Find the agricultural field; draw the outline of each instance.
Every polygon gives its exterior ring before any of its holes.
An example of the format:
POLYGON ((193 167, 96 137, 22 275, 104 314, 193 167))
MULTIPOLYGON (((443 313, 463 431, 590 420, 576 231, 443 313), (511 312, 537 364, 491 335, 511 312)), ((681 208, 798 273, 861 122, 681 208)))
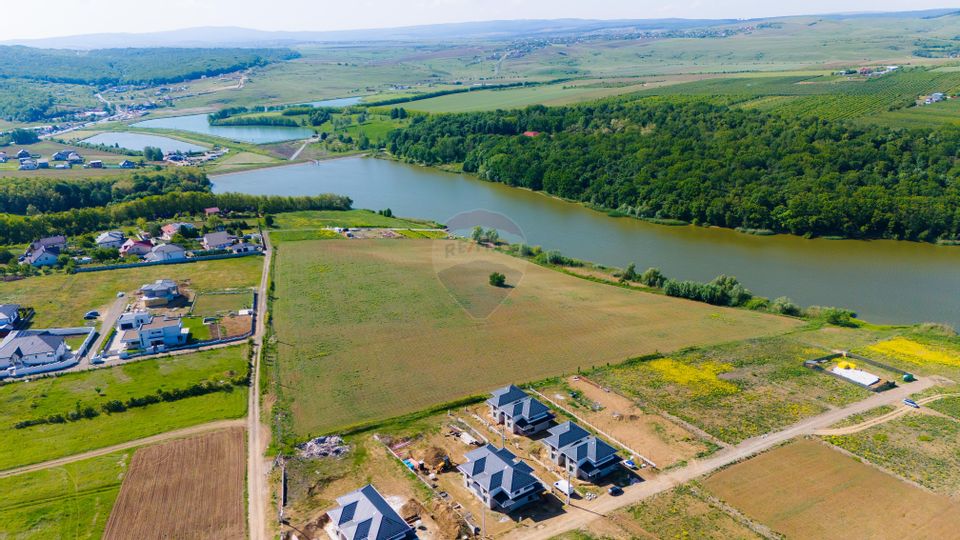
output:
POLYGON ((110 414, 100 410, 105 403, 156 394, 158 389, 170 390, 185 388, 204 381, 219 381, 241 376, 247 371, 246 346, 237 346, 183 355, 135 361, 114 367, 98 369, 0 385, 0 470, 50 460, 215 420, 243 417, 246 410, 246 387, 233 387, 231 392, 222 391, 134 408, 110 414), (89 406, 101 412, 98 417, 57 424, 44 424, 16 429, 15 424, 22 421, 69 413, 89 406))
POLYGON ((254 287, 259 283, 263 261, 261 257, 245 257, 235 259, 196 262, 188 264, 159 266, 75 274, 57 274, 33 277, 18 281, 0 283, 0 303, 17 303, 37 310, 32 326, 39 328, 62 326, 80 326, 84 325, 83 316, 87 311, 96 309, 102 312, 116 299, 116 293, 123 291, 129 293, 135 291, 144 284, 164 278, 187 282, 189 288, 197 292, 235 288, 254 287))
POLYGON ((950 535, 960 527, 960 503, 913 486, 814 440, 800 440, 770 451, 716 473, 702 482, 705 489, 751 518, 790 538, 846 539, 851 538, 892 538, 939 539, 950 535))
POLYGON ((569 83, 490 90, 479 90, 414 101, 397 105, 412 111, 435 113, 466 112, 501 109, 523 108, 530 105, 541 104, 550 106, 565 105, 635 92, 642 90, 647 87, 643 82, 631 85, 601 86, 601 81, 592 81, 595 85, 569 83))
POLYGON ((640 407, 665 411, 697 426, 719 439, 732 444, 794 423, 800 420, 868 397, 870 391, 803 367, 802 361, 827 354, 827 350, 811 347, 798 342, 797 337, 808 332, 799 332, 783 336, 758 338, 715 346, 689 349, 668 356, 637 360, 610 368, 606 367, 587 373, 592 379, 638 400, 640 407))
POLYGON ((437 225, 428 221, 383 216, 369 210, 349 210, 345 211, 304 211, 284 213, 275 215, 274 227, 281 230, 296 229, 314 229, 328 227, 380 227, 403 228, 433 228, 437 225))
POLYGON ((4 503, 0 510, 0 539, 39 539, 68 538, 80 540, 97 540, 101 538, 109 515, 126 474, 129 461, 129 453, 122 452, 70 463, 59 467, 26 473, 0 479, 0 491, 4 497, 4 503))
POLYGON ((246 518, 244 501, 245 485, 245 430, 236 428, 139 449, 135 453, 106 526, 103 539, 154 538, 244 538, 246 529, 246 518))
POLYGON ((886 469, 941 494, 960 499, 960 455, 957 450, 960 446, 960 419, 932 414, 927 414, 908 414, 853 434, 828 436, 827 441, 886 469))
POLYGON ((191 310, 191 314, 197 317, 213 317, 230 313, 235 313, 240 310, 252 308, 253 294, 249 291, 236 293, 228 292, 215 292, 198 294, 195 299, 191 310))
POLYGON ((355 424, 400 415, 510 383, 520 383, 611 363, 652 352, 785 332, 800 325, 795 320, 746 311, 721 308, 589 282, 460 241, 322 241, 280 245, 276 255, 276 291, 272 310, 278 339, 278 381, 291 416, 289 437, 298 439, 355 424), (490 287, 487 276, 494 270, 507 274, 508 288, 490 287))

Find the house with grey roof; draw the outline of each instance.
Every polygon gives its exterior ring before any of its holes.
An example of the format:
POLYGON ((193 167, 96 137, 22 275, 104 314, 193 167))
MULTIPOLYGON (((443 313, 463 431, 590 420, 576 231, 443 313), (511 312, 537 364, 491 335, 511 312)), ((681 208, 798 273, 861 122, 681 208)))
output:
POLYGON ((64 359, 68 353, 65 341, 63 337, 43 332, 22 331, 9 334, 0 344, 0 370, 8 370, 12 368, 35 367, 58 362, 64 359))
POLYGON ((548 431, 549 435, 542 441, 549 450, 550 459, 557 465, 580 479, 594 482, 608 475, 616 470, 622 459, 611 445, 591 434, 576 424, 568 421, 553 428, 548 431))
POLYGON ((38 268, 45 266, 53 266, 57 264, 60 253, 59 249, 51 247, 40 246, 39 248, 30 250, 26 256, 24 262, 38 268))
POLYGON ((493 391, 490 398, 486 402, 490 408, 490 415, 498 424, 502 424, 516 434, 530 436, 549 428, 555 416, 545 405, 527 394, 521 389, 513 385, 510 385, 493 391))
POLYGON ((96 237, 95 242, 99 248, 110 248, 117 249, 121 248, 126 240, 124 234, 120 231, 107 231, 100 234, 96 237))
POLYGON ((535 501, 539 500, 544 489, 544 485, 533 473, 533 469, 505 448, 498 449, 490 443, 466 454, 467 461, 457 468, 463 476, 465 485, 490 509, 507 513, 517 510, 535 501))
POLYGON ((16 304, 0 304, 0 331, 9 331, 15 328, 20 319, 20 306, 16 304))
POLYGON ((144 299, 152 300, 153 299, 160 299, 170 301, 176 298, 179 294, 177 283, 170 279, 159 279, 151 283, 145 284, 141 286, 140 291, 143 295, 144 299))
POLYGON ((144 260, 150 262, 159 262, 183 260, 186 259, 186 250, 181 246, 174 244, 161 244, 153 247, 150 252, 144 256, 144 260))
POLYGON ((205 234, 202 239, 202 244, 205 250, 217 250, 228 249, 233 244, 236 239, 233 235, 223 231, 222 231, 205 234))
POLYGON ((373 486, 369 484, 337 499, 338 507, 327 512, 337 536, 341 540, 413 540, 417 538, 416 533, 387 502, 373 486))

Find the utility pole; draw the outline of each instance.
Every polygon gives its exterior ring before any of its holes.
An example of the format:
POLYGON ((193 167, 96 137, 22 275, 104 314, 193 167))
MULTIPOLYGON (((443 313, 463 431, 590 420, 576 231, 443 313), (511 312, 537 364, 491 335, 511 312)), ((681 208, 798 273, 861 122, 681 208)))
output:
POLYGON ((501 448, 505 448, 505 435, 504 426, 502 423, 500 427, 501 435, 501 448))
POLYGON ((571 475, 568 464, 566 467, 567 471, 566 501, 566 505, 570 506, 571 497, 570 493, 572 492, 571 475))

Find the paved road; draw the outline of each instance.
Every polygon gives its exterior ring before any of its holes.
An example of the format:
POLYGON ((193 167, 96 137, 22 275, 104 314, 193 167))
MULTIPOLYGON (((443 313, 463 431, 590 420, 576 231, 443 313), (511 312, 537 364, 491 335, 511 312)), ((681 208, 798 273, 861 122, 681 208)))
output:
POLYGON ((521 538, 525 540, 548 539, 568 531, 589 526, 594 520, 606 518, 606 514, 627 506, 635 504, 647 498, 774 447, 779 444, 797 437, 813 434, 851 415, 862 413, 879 406, 898 403, 910 395, 946 381, 937 377, 930 377, 881 393, 845 407, 832 410, 799 422, 780 431, 746 440, 735 446, 722 450, 704 460, 695 460, 685 467, 677 469, 636 485, 626 488, 623 495, 616 497, 604 495, 593 501, 579 501, 568 508, 565 514, 551 519, 536 527, 519 529, 510 534, 506 538, 521 538))
POLYGON ((110 330, 115 326, 117 320, 128 304, 127 298, 122 297, 116 299, 106 312, 102 314, 100 328, 99 330, 100 334, 78 366, 74 369, 79 370, 88 369, 93 366, 90 363, 91 357, 96 355, 106 338, 111 334, 110 330))
POLYGON ((260 377, 260 364, 263 352, 263 339, 265 334, 269 277, 273 252, 268 233, 263 232, 265 256, 258 296, 257 319, 254 341, 256 351, 252 368, 253 376, 249 391, 247 424, 248 442, 248 469, 247 473, 248 491, 248 527, 250 540, 259 540, 268 538, 266 527, 266 508, 269 492, 267 483, 268 463, 264 458, 269 438, 269 429, 262 425, 260 418, 260 401, 259 397, 260 377))
POLYGON ((148 437, 98 449, 53 460, 8 470, 0 471, 0 478, 8 477, 45 469, 52 468, 79 461, 109 454, 120 451, 180 438, 235 427, 245 426, 245 419, 235 419, 212 422, 178 430, 171 431, 148 437))

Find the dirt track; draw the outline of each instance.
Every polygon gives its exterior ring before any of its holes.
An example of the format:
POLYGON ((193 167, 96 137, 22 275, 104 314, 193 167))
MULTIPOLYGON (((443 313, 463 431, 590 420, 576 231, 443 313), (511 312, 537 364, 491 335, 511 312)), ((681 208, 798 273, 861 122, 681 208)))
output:
POLYGON ((258 297, 256 328, 254 338, 255 354, 252 368, 253 378, 250 385, 248 399, 247 431, 248 437, 247 491, 248 503, 248 533, 250 540, 258 540, 269 537, 266 528, 266 517, 265 506, 269 497, 269 489, 267 483, 268 465, 264 455, 269 439, 269 430, 260 423, 260 363, 262 358, 267 306, 267 292, 273 251, 270 244, 268 233, 264 232, 263 239, 265 255, 258 297))
MULTIPOLYGON (((859 424, 838 428, 818 430, 813 434, 825 436, 846 435, 857 433, 874 426, 879 425, 898 417, 913 412, 920 414, 928 414, 937 416, 948 417, 935 410, 925 408, 917 409, 904 404, 895 410, 875 418, 870 419, 859 424)), ((960 394, 940 394, 916 400, 920 406, 948 397, 956 397, 960 394)))

